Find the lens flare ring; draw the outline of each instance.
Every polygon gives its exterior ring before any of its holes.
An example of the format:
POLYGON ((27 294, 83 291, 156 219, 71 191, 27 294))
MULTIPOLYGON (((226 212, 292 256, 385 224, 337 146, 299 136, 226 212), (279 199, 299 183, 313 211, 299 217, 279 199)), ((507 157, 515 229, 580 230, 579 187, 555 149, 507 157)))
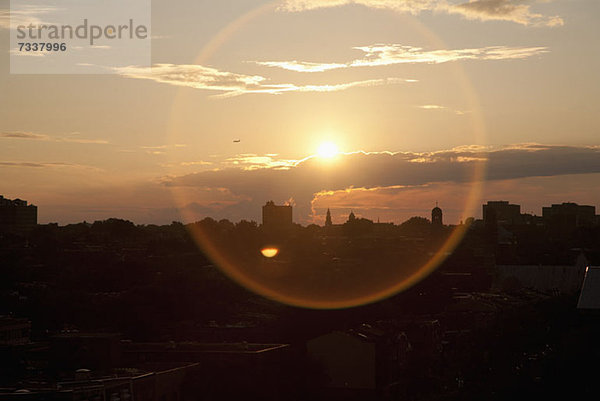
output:
MULTIPOLYGON (((305 282, 277 285, 257 275, 254 270, 245 268, 223 247, 218 245, 214 238, 193 224, 190 229, 194 239, 210 258, 230 277, 254 292, 286 304, 313 309, 340 309, 372 303, 406 290, 431 274, 456 247, 462 239, 467 229, 466 225, 459 225, 426 262, 414 268, 410 274, 398 280, 391 280, 382 285, 375 286, 359 293, 351 291, 338 281, 333 280, 327 283, 310 281, 308 276, 305 282), (331 293, 327 296, 316 295, 315 289, 319 287, 323 287, 331 293)), ((274 1, 251 10, 230 23, 218 32, 201 51, 195 62, 200 65, 206 65, 209 59, 241 30, 257 19, 276 10, 278 2, 274 1)), ((462 88, 466 103, 472 112, 468 116, 472 125, 472 138, 464 139, 469 144, 485 145, 485 125, 477 96, 461 64, 456 62, 452 67, 456 79, 462 88)), ((477 163, 471 172, 468 191, 460 218, 464 220, 475 214, 482 192, 485 176, 485 163, 477 163)), ((179 88, 173 101, 168 126, 168 142, 172 144, 181 143, 178 133, 178 124, 186 120, 186 116, 179 112, 188 97, 186 90, 179 88)), ((446 48, 442 40, 413 16, 405 16, 404 20, 430 44, 439 48, 446 48)), ((180 209, 184 221, 193 220, 193 216, 183 206, 193 202, 189 192, 173 185, 171 188, 175 203, 180 209)), ((262 257, 263 262, 276 262, 285 271, 286 262, 280 260, 280 249, 259 248, 257 255, 262 257)), ((337 148, 330 148, 322 154, 334 156, 338 154, 337 148)))

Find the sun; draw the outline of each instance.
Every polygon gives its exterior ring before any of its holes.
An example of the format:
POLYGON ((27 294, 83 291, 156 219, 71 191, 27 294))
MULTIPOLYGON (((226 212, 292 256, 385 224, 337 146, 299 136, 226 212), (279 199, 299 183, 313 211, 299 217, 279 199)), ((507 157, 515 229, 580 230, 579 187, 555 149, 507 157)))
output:
POLYGON ((329 142, 325 142, 320 145, 318 149, 318 155, 322 158, 332 158, 336 156, 339 152, 338 147, 333 143, 329 142))

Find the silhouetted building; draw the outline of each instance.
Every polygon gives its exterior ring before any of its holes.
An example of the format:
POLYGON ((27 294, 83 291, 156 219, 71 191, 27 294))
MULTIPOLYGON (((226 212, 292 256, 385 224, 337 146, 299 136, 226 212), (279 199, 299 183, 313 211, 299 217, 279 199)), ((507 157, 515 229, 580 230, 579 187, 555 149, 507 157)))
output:
POLYGON ((307 351, 309 356, 317 365, 326 379, 321 383, 323 399, 346 399, 379 400, 396 399, 402 391, 402 373, 406 366, 410 347, 406 334, 393 331, 388 331, 367 324, 363 324, 357 328, 345 331, 336 331, 310 340, 307 344, 307 351))
POLYGON ((24 200, 18 199, 11 200, 0 195, 0 230, 15 230, 17 231, 32 228, 37 225, 37 207, 33 205, 28 205, 28 202, 24 200))
POLYGON ((330 210, 328 207, 326 216, 325 225, 327 227, 329 227, 333 225, 331 215, 330 210))
POLYGON ((443 213, 442 209, 438 207, 438 206, 436 202, 436 207, 432 209, 432 216, 431 221, 433 226, 439 227, 443 226, 443 213))
POLYGON ((31 327, 31 322, 26 319, 21 319, 4 316, 0 316, 0 345, 20 345, 29 343, 31 327))
POLYGON ((50 357, 50 363, 55 369, 62 370, 72 370, 83 367, 94 369, 108 369, 114 366, 118 366, 121 359, 120 335, 109 333, 84 333, 75 332, 71 333, 64 333, 56 335, 51 338, 50 357))
POLYGON ((220 343, 202 343, 190 342, 180 343, 171 342, 167 343, 126 343, 123 352, 126 361, 133 366, 143 363, 166 363, 183 364, 198 363, 198 373, 188 390, 195 400, 259 400, 270 401, 287 399, 284 385, 288 382, 290 371, 291 347, 287 344, 220 343))
POLYGON ((137 368, 124 369, 116 372, 110 377, 99 375, 95 378, 92 371, 91 378, 84 380, 66 381, 57 383, 57 386, 64 395, 62 399, 66 401, 80 401, 84 400, 97 401, 125 401, 129 400, 142 401, 181 401, 191 394, 186 394, 188 383, 198 380, 198 364, 188 364, 183 366, 171 366, 167 365, 149 370, 137 368))
POLYGON ((188 364, 184 366, 175 366, 169 365, 153 367, 149 369, 134 367, 130 368, 116 369, 108 374, 87 369, 78 369, 74 375, 68 374, 58 382, 54 382, 50 379, 19 383, 19 390, 8 388, 0 388, 0 400, 5 401, 123 401, 131 400, 142 401, 181 401, 190 397, 197 400, 204 400, 203 393, 191 394, 189 385, 199 380, 198 364, 188 364))
POLYGON ((542 216, 546 224, 550 226, 554 226, 558 228, 566 230, 584 226, 590 226, 594 225, 596 218, 594 206, 580 205, 573 203, 564 203, 560 204, 554 204, 549 207, 543 207, 542 212, 542 216))
POLYGON ((271 230, 283 230, 291 228, 293 223, 293 209, 291 205, 277 206, 273 201, 269 201, 262 207, 262 223, 265 228, 271 230))
POLYGON ((540 227, 544 225, 543 218, 540 216, 528 213, 523 213, 525 214, 521 214, 521 219, 523 224, 529 225, 538 226, 540 227))
POLYGON ((521 288, 529 288, 543 293, 554 294, 573 294, 580 290, 583 282, 587 264, 586 258, 581 254, 574 265, 497 265, 494 270, 495 271, 494 284, 496 287, 506 291, 511 290, 517 290, 521 288))
POLYGON ((354 213, 353 212, 352 210, 351 213, 350 213, 348 218, 348 222, 352 222, 356 221, 356 217, 354 213))
POLYGON ((498 224, 517 224, 521 222, 521 218, 520 205, 511 204, 507 201, 488 201, 488 203, 483 205, 483 216, 484 224, 487 226, 498 224))

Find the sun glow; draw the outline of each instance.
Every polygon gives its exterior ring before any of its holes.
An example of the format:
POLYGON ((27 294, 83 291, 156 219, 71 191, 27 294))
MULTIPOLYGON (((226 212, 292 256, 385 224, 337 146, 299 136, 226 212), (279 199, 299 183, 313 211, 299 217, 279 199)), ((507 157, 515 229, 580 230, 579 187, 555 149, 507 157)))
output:
POLYGON ((339 152, 338 147, 333 143, 329 142, 325 142, 320 145, 318 149, 318 155, 322 158, 332 158, 336 156, 339 152))

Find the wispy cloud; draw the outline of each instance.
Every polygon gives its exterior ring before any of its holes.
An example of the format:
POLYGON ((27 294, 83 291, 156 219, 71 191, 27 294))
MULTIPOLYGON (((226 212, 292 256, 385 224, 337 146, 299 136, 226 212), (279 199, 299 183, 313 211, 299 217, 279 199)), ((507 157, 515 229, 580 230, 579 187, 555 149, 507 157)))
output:
POLYGON ((58 8, 46 5, 43 6, 39 5, 26 5, 20 4, 12 10, 8 9, 9 8, 0 9, 0 29, 11 29, 11 18, 14 25, 27 25, 31 24, 38 25, 43 23, 40 17, 51 13, 57 10, 58 8))
POLYGON ((559 16, 549 16, 537 13, 531 10, 531 3, 547 2, 552 0, 533 0, 529 1, 519 0, 471 0, 467 1, 439 0, 283 0, 278 10, 290 12, 300 12, 323 8, 337 7, 354 4, 379 9, 386 9, 401 13, 419 14, 426 11, 460 15, 467 19, 483 21, 507 21, 528 26, 541 26, 552 27, 565 25, 563 19, 559 16))
POLYGON ((88 139, 77 137, 79 135, 75 133, 70 136, 53 136, 44 134, 40 134, 31 132, 14 131, 12 132, 0 132, 0 138, 12 139, 33 140, 37 141, 60 142, 70 143, 91 144, 108 144, 109 142, 105 140, 95 139, 88 139))
POLYGON ((261 87, 266 78, 259 76, 253 76, 221 71, 214 68, 197 65, 156 64, 150 68, 134 66, 116 68, 117 72, 126 77, 140 79, 146 79, 177 86, 183 86, 201 89, 225 92, 242 92, 261 87))
POLYGON ((22 57, 42 57, 46 56, 50 54, 50 52, 44 51, 20 51, 17 49, 12 49, 8 52, 11 56, 22 57))
POLYGON ((467 111, 453 109, 446 106, 435 104, 427 104, 425 105, 420 105, 416 106, 417 108, 425 110, 433 110, 450 112, 454 113, 458 115, 464 115, 468 113, 467 111))
POLYGON ((187 144, 173 144, 172 145, 168 145, 146 146, 141 146, 140 148, 148 154, 156 155, 160 155, 164 154, 168 151, 180 149, 187 147, 187 144))
POLYGON ((293 12, 299 12, 323 8, 336 7, 353 4, 382 9, 390 9, 395 11, 416 14, 424 11, 437 9, 441 3, 445 3, 445 1, 435 0, 283 0, 278 10, 293 12))
POLYGON ((213 162, 204 161, 200 160, 201 161, 194 161, 184 162, 180 162, 179 165, 184 166, 208 166, 213 165, 213 162))
POLYGON ((468 19, 484 21, 494 20, 509 21, 528 26, 537 26, 554 27, 564 25, 564 20, 559 16, 547 16, 537 13, 531 12, 531 6, 526 1, 520 0, 470 0, 469 2, 452 5, 448 5, 446 9, 449 13, 460 14, 468 19))
POLYGON ((275 67, 297 72, 321 72, 343 68, 387 66, 398 64, 416 64, 420 63, 437 64, 463 60, 497 60, 524 59, 549 52, 548 47, 522 47, 492 46, 480 48, 448 50, 437 50, 427 51, 422 48, 395 44, 377 44, 375 45, 355 47, 353 48, 364 53, 363 57, 344 63, 323 63, 291 61, 260 61, 255 63, 266 66, 275 67))
POLYGON ((447 107, 439 105, 435 105, 427 104, 429 105, 424 105, 418 106, 419 108, 427 110, 446 110, 447 108, 447 107))
POLYGON ((13 161, 0 161, 0 167, 15 168, 34 168, 38 169, 47 168, 60 168, 79 169, 99 171, 104 171, 97 167, 86 165, 77 164, 62 162, 37 162, 21 161, 17 162, 13 161))
POLYGON ((231 158, 226 159, 223 165, 228 166, 240 167, 245 170, 270 169, 268 168, 279 169, 288 169, 297 165, 301 161, 295 160, 277 159, 275 155, 242 154, 231 158))
POLYGON ((256 63, 258 64, 270 67, 277 67, 292 71, 301 72, 322 72, 330 70, 338 69, 347 67, 347 64, 339 63, 321 63, 301 62, 294 60, 292 61, 287 61, 279 62, 275 61, 259 62, 256 63))
POLYGON ((30 132, 20 132, 16 131, 18 132, 4 132, 0 133, 0 137, 5 138, 27 139, 38 140, 43 140, 47 139, 47 136, 39 134, 32 133, 30 132))
POLYGON ((395 78, 390 78, 360 81, 335 84, 309 85, 298 85, 290 83, 276 84, 270 84, 265 77, 254 75, 246 75, 223 71, 214 68, 197 65, 158 64, 150 68, 132 66, 115 69, 120 74, 128 78, 145 79, 176 86, 182 86, 212 91, 223 92, 217 97, 229 97, 247 94, 280 94, 288 92, 332 92, 346 90, 350 88, 414 82, 414 80, 395 78))

